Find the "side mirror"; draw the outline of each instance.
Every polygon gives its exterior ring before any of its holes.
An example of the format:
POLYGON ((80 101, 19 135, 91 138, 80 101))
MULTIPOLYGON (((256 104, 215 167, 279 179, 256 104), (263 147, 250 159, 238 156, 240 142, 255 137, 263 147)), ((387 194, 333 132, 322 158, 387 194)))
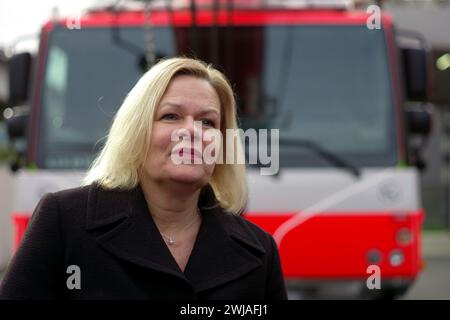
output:
POLYGON ((7 127, 9 139, 12 140, 19 138, 25 137, 28 118, 28 115, 22 115, 18 116, 15 116, 11 118, 6 120, 7 127))
POLYGON ((409 162, 418 168, 420 172, 424 172, 427 166, 426 162, 423 156, 426 143, 433 129, 433 110, 422 105, 420 107, 410 108, 406 109, 406 124, 410 139, 408 141, 409 157, 409 162))
POLYGON ((10 163, 10 171, 15 172, 25 165, 25 154, 27 141, 26 140, 29 116, 29 106, 17 106, 19 107, 7 108, 4 110, 3 114, 7 128, 7 133, 9 137, 10 145, 13 151, 13 157, 10 163))
POLYGON ((403 48, 401 51, 402 56, 406 98, 409 101, 428 101, 428 78, 427 55, 426 50, 421 48, 403 48))
POLYGON ((426 136, 430 134, 432 130, 433 124, 433 116, 431 112, 425 109, 407 109, 406 112, 406 118, 407 122, 408 130, 410 134, 416 134, 426 136))
POLYGON ((31 66, 32 62, 32 58, 30 53, 19 53, 10 58, 8 62, 9 72, 9 105, 15 105, 22 104, 28 100, 29 85, 31 66))
POLYGON ((27 124, 29 117, 29 108, 25 106, 21 106, 23 107, 19 107, 7 108, 3 113, 5 118, 5 122, 7 126, 7 130, 10 141, 15 141, 16 139, 25 138, 27 129, 27 124))

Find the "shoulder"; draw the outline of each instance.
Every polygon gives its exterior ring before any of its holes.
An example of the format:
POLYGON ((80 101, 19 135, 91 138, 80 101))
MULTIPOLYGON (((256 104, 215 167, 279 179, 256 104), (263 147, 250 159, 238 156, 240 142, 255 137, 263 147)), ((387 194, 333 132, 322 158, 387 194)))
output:
POLYGON ((45 194, 40 200, 33 213, 33 216, 42 216, 46 219, 64 219, 64 217, 70 217, 77 216, 86 211, 88 200, 88 196, 91 185, 85 186, 62 190, 55 192, 45 194))
POLYGON ((86 209, 87 202, 90 189, 92 185, 85 186, 67 189, 47 194, 43 197, 41 201, 53 201, 59 210, 59 211, 63 213, 69 211, 86 209))
POLYGON ((275 242, 271 234, 267 232, 263 229, 254 223, 250 221, 243 216, 234 215, 226 213, 222 213, 222 219, 224 223, 226 229, 229 234, 254 245, 258 247, 263 248, 266 253, 271 253, 276 247, 275 242))
POLYGON ((84 186, 78 187, 62 190, 52 193, 52 196, 56 198, 59 201, 66 202, 64 203, 69 203, 74 201, 78 201, 83 199, 87 199, 90 190, 93 185, 88 185, 84 186))
POLYGON ((272 236, 267 232, 259 226, 254 223, 250 221, 242 215, 233 215, 229 214, 229 219, 233 219, 235 223, 239 225, 242 228, 255 235, 256 237, 265 239, 266 238, 272 238, 272 236))
POLYGON ((90 186, 82 186, 84 187, 79 187, 52 192, 47 193, 42 196, 37 205, 35 210, 42 208, 50 208, 55 209, 59 211, 61 204, 64 208, 68 205, 70 207, 81 202, 86 199, 89 191, 90 186))
POLYGON ((218 218, 218 220, 229 236, 260 251, 271 254, 276 248, 275 242, 272 236, 267 232, 241 215, 232 214, 221 207, 210 185, 202 190, 199 202, 204 212, 211 213, 218 218))

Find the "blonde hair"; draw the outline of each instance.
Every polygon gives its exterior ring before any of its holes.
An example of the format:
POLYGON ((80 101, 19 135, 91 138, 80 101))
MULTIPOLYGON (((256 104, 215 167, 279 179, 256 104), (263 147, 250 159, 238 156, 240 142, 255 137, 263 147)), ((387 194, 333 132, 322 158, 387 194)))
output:
MULTIPOLYGON (((144 162, 149 151, 154 114, 164 94, 172 79, 178 75, 191 75, 208 81, 218 94, 221 105, 222 118, 220 128, 224 137, 226 129, 237 129, 236 104, 232 88, 224 75, 213 67, 199 60, 181 57, 177 57, 160 61, 144 74, 128 94, 115 116, 104 146, 92 164, 84 180, 84 185, 96 183, 107 189, 119 188, 127 190, 135 188, 139 183, 138 170, 144 162)), ((247 197, 247 184, 245 170, 245 164, 217 164, 209 182, 221 207, 235 214, 240 214, 246 203, 247 197)), ((242 143, 238 135, 234 142, 234 152, 238 157, 243 155, 242 143)), ((225 158, 227 147, 224 138, 223 150, 225 158)))

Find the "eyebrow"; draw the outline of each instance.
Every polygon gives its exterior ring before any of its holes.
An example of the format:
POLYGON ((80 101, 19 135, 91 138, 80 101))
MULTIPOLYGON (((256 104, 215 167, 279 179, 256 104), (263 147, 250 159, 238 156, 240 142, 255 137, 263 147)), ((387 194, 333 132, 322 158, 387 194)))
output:
MULTIPOLYGON (((183 108, 183 105, 176 103, 170 102, 166 102, 162 104, 161 105, 159 109, 161 109, 165 107, 172 107, 179 108, 183 108)), ((208 109, 201 111, 200 114, 204 114, 213 113, 217 115, 218 116, 220 116, 220 112, 215 108, 208 108, 208 109)))

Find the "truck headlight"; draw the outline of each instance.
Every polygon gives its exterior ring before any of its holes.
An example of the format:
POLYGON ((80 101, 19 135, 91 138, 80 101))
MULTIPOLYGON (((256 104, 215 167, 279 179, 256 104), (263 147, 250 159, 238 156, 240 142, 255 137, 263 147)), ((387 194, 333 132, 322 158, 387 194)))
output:
POLYGON ((391 266, 396 267, 400 266, 404 261, 404 255, 402 251, 400 250, 394 250, 390 253, 389 258, 389 262, 391 266))
POLYGON ((396 234, 396 240, 399 245, 408 245, 412 243, 413 237, 412 232, 407 228, 402 228, 398 230, 396 234))

